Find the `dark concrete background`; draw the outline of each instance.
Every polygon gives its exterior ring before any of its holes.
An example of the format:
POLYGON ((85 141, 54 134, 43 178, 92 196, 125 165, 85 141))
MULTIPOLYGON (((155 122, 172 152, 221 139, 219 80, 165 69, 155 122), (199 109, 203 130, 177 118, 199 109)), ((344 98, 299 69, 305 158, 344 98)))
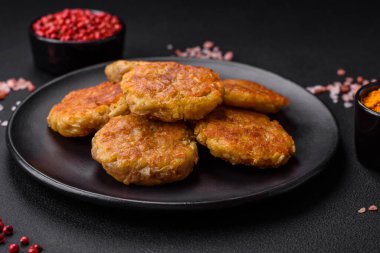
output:
MULTIPOLYGON (((380 214, 372 213, 357 215, 358 208, 375 203, 380 204, 380 174, 360 166, 355 157, 353 134, 353 109, 344 109, 342 104, 333 104, 325 94, 321 98, 337 119, 340 130, 341 141, 338 151, 331 164, 324 173, 292 192, 257 204, 205 213, 161 213, 124 210, 107 208, 69 198, 38 183, 12 161, 5 144, 5 127, 0 127, 0 188, 0 217, 15 227, 15 233, 8 241, 17 241, 21 235, 29 235, 32 241, 42 244, 47 252, 238 252, 377 252, 380 246, 380 214)), ((29 22, 37 16, 67 7, 85 7, 105 10, 121 16, 128 25, 126 40, 126 57, 167 56, 173 54, 165 48, 171 42, 177 49, 199 44, 208 39, 213 40, 224 50, 233 50, 237 61, 263 68, 279 74, 304 86, 327 83, 336 80, 336 69, 343 66, 352 76, 361 75, 370 78, 379 78, 380 15, 374 5, 350 4, 319 5, 316 1, 301 4, 288 1, 277 2, 273 1, 249 2, 232 1, 227 4, 206 2, 163 1, 0 1, 0 80, 21 76, 31 80, 39 86, 55 77, 34 68, 26 33, 29 22)), ((26 96, 27 92, 14 92, 4 101, 0 102, 6 109, 0 113, 0 121, 10 117, 10 107, 26 96)), ((0 245, 0 252, 6 252, 6 247, 0 245)))

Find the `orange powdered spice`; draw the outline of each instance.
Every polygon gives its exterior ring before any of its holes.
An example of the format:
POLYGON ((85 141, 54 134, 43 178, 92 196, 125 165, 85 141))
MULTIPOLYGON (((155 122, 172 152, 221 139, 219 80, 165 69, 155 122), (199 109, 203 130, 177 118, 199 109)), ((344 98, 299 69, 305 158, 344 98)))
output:
POLYGON ((372 91, 366 96, 363 100, 364 105, 370 109, 379 113, 380 113, 380 87, 379 89, 372 91))

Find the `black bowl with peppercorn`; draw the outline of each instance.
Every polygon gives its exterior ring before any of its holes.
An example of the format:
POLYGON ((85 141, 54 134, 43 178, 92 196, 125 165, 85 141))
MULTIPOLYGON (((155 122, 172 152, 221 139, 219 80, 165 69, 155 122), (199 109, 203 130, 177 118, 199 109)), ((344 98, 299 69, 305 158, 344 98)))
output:
POLYGON ((51 14, 39 17, 33 21, 29 28, 29 34, 31 46, 35 64, 40 68, 48 72, 55 74, 62 74, 79 68, 98 63, 122 58, 124 41, 126 30, 125 24, 117 17, 105 12, 97 10, 81 9, 65 9, 65 10, 51 14))

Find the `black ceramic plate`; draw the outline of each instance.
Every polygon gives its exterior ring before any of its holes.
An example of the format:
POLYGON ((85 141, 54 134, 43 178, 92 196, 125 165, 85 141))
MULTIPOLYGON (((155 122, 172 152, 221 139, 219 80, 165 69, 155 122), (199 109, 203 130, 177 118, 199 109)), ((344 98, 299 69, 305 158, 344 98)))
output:
POLYGON ((294 138, 297 149, 296 155, 284 166, 278 169, 262 171, 251 167, 235 166, 209 155, 208 150, 198 145, 200 158, 195 170, 186 180, 173 184, 155 187, 125 186, 106 174, 99 164, 92 159, 90 154, 91 138, 65 138, 47 128, 46 117, 51 107, 62 99, 64 95, 73 90, 95 85, 105 80, 104 71, 105 64, 93 66, 70 73, 52 81, 40 88, 25 100, 13 115, 8 126, 7 137, 10 152, 23 169, 44 183, 71 195, 101 203, 133 207, 169 209, 196 209, 225 207, 256 200, 285 192, 304 182, 321 171, 336 149, 338 140, 338 130, 333 116, 321 102, 303 88, 292 82, 270 72, 246 65, 230 62, 166 57, 168 58, 148 58, 144 60, 176 61, 184 64, 199 65, 211 68, 220 74, 222 78, 236 78, 254 80, 288 97, 291 102, 289 107, 274 116, 294 138))

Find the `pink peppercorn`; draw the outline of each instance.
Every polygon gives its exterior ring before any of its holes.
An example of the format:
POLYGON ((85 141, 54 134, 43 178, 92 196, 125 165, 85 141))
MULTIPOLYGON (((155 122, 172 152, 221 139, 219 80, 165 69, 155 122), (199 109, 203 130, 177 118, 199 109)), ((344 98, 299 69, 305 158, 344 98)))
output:
POLYGON ((93 11, 86 9, 65 9, 65 10, 51 14, 42 17, 33 24, 32 27, 37 36, 64 41, 87 41, 104 39, 112 36, 119 32, 122 28, 122 25, 118 17, 112 15, 101 11, 93 11))
POLYGON ((20 238, 20 243, 23 245, 28 245, 29 243, 29 238, 25 236, 24 236, 20 238))
POLYGON ((5 227, 4 225, 3 232, 5 235, 9 235, 13 234, 13 227, 10 225, 6 225, 5 227))
POLYGON ((42 251, 42 247, 41 246, 37 244, 33 244, 33 245, 28 248, 31 249, 35 249, 38 251, 36 252, 41 252, 42 251))
POLYGON ((29 253, 39 253, 39 251, 35 248, 29 247, 28 252, 29 253))
POLYGON ((18 253, 19 251, 19 246, 16 244, 10 244, 9 247, 9 252, 12 253, 18 253))
POLYGON ((4 225, 2 221, 0 221, 0 231, 2 231, 4 227, 4 225))
POLYGON ((4 235, 0 234, 0 244, 4 244, 6 241, 6 240, 4 235))

